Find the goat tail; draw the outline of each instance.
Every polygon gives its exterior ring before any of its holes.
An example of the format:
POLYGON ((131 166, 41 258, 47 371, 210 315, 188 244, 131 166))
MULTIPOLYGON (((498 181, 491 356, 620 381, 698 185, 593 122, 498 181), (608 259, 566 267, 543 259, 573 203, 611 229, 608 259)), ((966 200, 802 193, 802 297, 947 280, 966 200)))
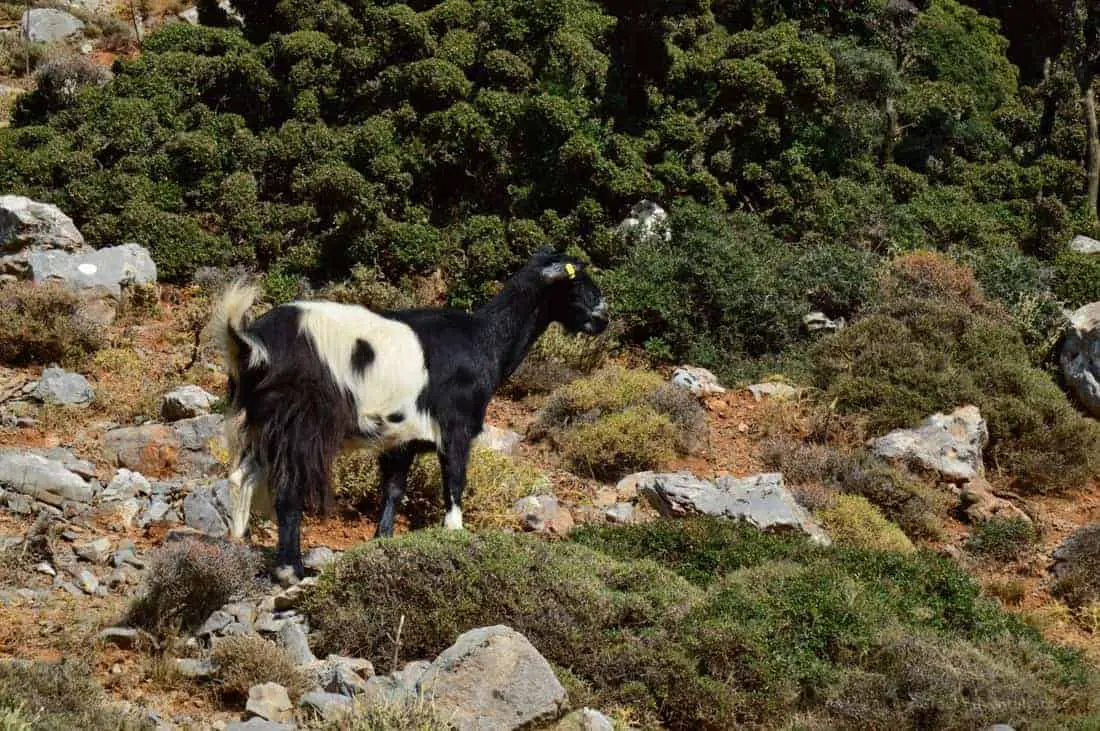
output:
POLYGON ((224 358, 226 370, 232 384, 238 380, 242 371, 247 367, 260 365, 266 362, 266 352, 261 343, 245 333, 247 312, 259 295, 259 288, 243 279, 237 279, 225 289, 213 311, 208 326, 209 330, 224 358))

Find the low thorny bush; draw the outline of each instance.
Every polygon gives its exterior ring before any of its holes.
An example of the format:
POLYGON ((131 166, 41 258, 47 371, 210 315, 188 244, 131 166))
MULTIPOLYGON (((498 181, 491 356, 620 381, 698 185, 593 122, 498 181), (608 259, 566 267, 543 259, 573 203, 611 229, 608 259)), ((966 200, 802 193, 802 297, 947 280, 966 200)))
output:
POLYGON ((84 664, 64 660, 54 663, 14 660, 0 662, 0 727, 6 731, 70 731, 74 729, 87 729, 91 731, 153 731, 153 721, 124 714, 109 707, 103 690, 91 680, 91 669, 84 664))
POLYGON ((305 607, 324 651, 358 654, 388 668, 395 650, 391 631, 405 617, 397 661, 438 655, 461 631, 503 622, 524 634, 555 667, 568 669, 567 680, 586 703, 627 709, 636 723, 679 729, 723 729, 746 726, 777 728, 810 714, 828 727, 879 725, 887 715, 892 725, 961 729, 994 722, 1057 725, 1074 715, 1096 713, 1097 673, 1071 653, 1046 645, 1037 632, 981 596, 978 585, 948 560, 928 554, 818 548, 798 539, 765 535, 748 526, 707 519, 683 521, 664 520, 636 527, 584 527, 565 542, 548 543, 523 534, 423 531, 353 549, 327 571, 305 607))
POLYGON ((83 316, 80 297, 58 285, 12 282, 0 284, 0 363, 11 365, 46 364, 57 362, 71 364, 102 347, 106 343, 99 327, 83 316))
POLYGON ((295 700, 310 689, 310 684, 304 673, 300 670, 284 648, 271 641, 254 635, 221 638, 213 647, 212 658, 216 665, 220 691, 225 695, 237 698, 247 698, 251 686, 271 682, 286 687, 290 697, 295 700))
POLYGON ((247 546, 234 543, 189 538, 157 548, 150 556, 145 593, 133 602, 128 612, 127 623, 161 636, 182 630, 195 630, 216 610, 235 597, 242 595, 249 590, 260 567, 259 557, 247 546))
POLYGON ((528 434, 533 440, 547 438, 560 448, 564 458, 573 469, 604 479, 612 480, 634 471, 655 468, 678 452, 688 454, 697 450, 705 441, 708 427, 704 411, 696 398, 685 390, 666 384, 657 372, 609 366, 559 388, 548 396, 528 434))

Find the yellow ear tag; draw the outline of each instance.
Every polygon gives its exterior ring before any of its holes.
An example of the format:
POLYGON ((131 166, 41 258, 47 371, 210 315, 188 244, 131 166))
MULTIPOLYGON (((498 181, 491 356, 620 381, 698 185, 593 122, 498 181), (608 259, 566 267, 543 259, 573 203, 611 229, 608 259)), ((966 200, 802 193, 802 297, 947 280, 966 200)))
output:
POLYGON ((566 272, 569 279, 575 279, 576 273, 575 266, 571 263, 566 263, 564 268, 566 272))

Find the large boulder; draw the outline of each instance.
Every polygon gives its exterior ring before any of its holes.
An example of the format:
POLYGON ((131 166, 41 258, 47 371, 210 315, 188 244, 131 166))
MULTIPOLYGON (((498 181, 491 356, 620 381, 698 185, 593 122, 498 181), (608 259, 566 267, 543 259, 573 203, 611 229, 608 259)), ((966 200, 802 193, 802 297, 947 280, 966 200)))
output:
POLYGON ((0 254, 9 254, 0 258, 0 274, 24 274, 29 267, 27 257, 30 250, 45 250, 78 251, 85 250, 84 239, 72 220, 55 206, 43 203, 22 196, 4 195, 0 197, 0 254))
POLYGON ((86 504, 92 500, 93 490, 90 484, 59 461, 17 449, 0 450, 0 486, 28 496, 57 508, 67 501, 86 504))
POLYGON ((1066 386, 1086 410, 1095 417, 1100 418, 1100 302, 1094 302, 1078 309, 1070 315, 1070 324, 1062 343, 1060 354, 1060 364, 1066 386))
POLYGON ((161 417, 167 421, 176 421, 209 414, 212 406, 217 401, 217 397, 197 385, 183 385, 163 395, 160 405, 161 417))
POLYGON ((903 462, 936 473, 945 482, 962 483, 984 475, 982 451, 989 438, 988 428, 977 407, 963 406, 948 414, 937 413, 927 418, 917 429, 898 429, 872 441, 872 450, 878 456, 888 460, 903 462))
POLYGON ((94 389, 84 376, 70 372, 55 366, 51 366, 44 369, 37 385, 31 394, 32 398, 44 403, 66 405, 83 405, 91 403, 94 399, 95 394, 94 389))
POLYGON ((104 447, 108 458, 114 461, 115 465, 155 477, 165 477, 175 474, 194 477, 210 476, 220 473, 223 468, 212 453, 212 449, 225 450, 225 436, 222 429, 223 419, 217 413, 176 421, 170 425, 153 423, 135 427, 125 427, 107 431, 104 440, 104 447))
POLYGON ((1086 254, 1100 254, 1100 241, 1084 235, 1076 235, 1071 241, 1069 245, 1069 250, 1075 253, 1086 254))
POLYGON ((86 25, 71 13, 51 8, 33 8, 23 13, 20 23, 28 39, 33 42, 53 43, 65 40, 83 31, 86 25))
POLYGON ((99 289, 112 296, 119 297, 126 286, 141 286, 155 284, 157 280, 157 268, 148 250, 136 243, 130 243, 91 251, 66 252, 53 249, 32 251, 28 256, 31 278, 36 282, 59 281, 71 290, 99 289))
POLYGON ((765 532, 794 532, 804 534, 819 545, 829 545, 831 540, 811 514, 803 508, 785 488, 782 475, 778 473, 766 473, 743 478, 722 476, 714 483, 697 478, 689 472, 669 473, 652 473, 646 472, 627 477, 637 485, 637 489, 664 517, 680 517, 692 515, 708 515, 746 521, 765 532))
POLYGON ((436 658, 419 678, 418 689, 441 717, 446 719, 461 731, 505 731, 556 719, 565 708, 567 695, 550 665, 523 635, 505 625, 470 630, 459 637, 455 643, 436 658))

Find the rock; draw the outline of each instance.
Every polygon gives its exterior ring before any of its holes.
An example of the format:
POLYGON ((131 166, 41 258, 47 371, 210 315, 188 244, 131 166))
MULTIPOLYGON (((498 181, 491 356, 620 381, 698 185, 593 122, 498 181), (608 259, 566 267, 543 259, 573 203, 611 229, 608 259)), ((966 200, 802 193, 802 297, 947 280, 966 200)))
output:
POLYGON ((961 504, 963 511, 972 522, 982 522, 994 519, 1021 519, 1031 524, 1031 519, 1025 512, 1010 501, 994 494, 992 486, 982 477, 975 477, 964 485, 960 493, 961 504))
POLYGON ((252 718, 243 722, 233 722, 225 725, 224 731, 296 731, 296 725, 274 722, 258 718, 252 718))
POLYGON ((117 465, 146 475, 165 476, 174 473, 181 446, 179 435, 170 427, 162 424, 148 424, 143 426, 112 429, 106 433, 104 439, 104 449, 107 457, 117 465))
POLYGON ((1086 411, 1096 418, 1100 418, 1100 302, 1094 302, 1078 309, 1069 316, 1070 323, 1061 345, 1059 361, 1066 386, 1086 411))
POLYGON ((26 495, 12 492, 6 495, 5 501, 9 511, 16 515, 28 516, 34 513, 35 507, 34 499, 26 495))
POLYGON ((335 553, 330 549, 324 546, 320 546, 309 549, 303 556, 303 565, 308 572, 319 573, 330 563, 335 560, 335 553))
POLYGON ((44 369, 38 384, 32 394, 33 398, 44 403, 66 405, 84 405, 92 402, 95 395, 94 389, 84 376, 66 371, 58 367, 52 366, 44 369))
POLYGON ((268 721, 287 722, 291 720, 293 712, 293 707, 290 701, 287 689, 283 685, 269 682, 252 686, 249 690, 249 695, 246 707, 246 713, 268 721))
POLYGON ((33 8, 23 13, 20 22, 20 27, 24 29, 27 39, 33 42, 54 43, 64 40, 83 31, 85 24, 75 16, 67 12, 50 8, 33 8))
POLYGON ((228 447, 225 440, 224 419, 220 414, 208 414, 178 421, 172 425, 179 439, 181 448, 175 469, 181 474, 196 476, 211 476, 224 474, 225 467, 214 458, 211 450, 215 447, 220 451, 227 451, 228 447))
POLYGON ((183 658, 176 660, 176 670, 183 677, 191 679, 207 679, 213 677, 216 671, 215 667, 211 660, 207 659, 197 659, 183 658))
POLYGON ((160 497, 156 497, 151 500, 149 506, 139 515, 138 522, 139 527, 144 528, 153 523, 163 522, 168 523, 176 523, 180 522, 179 516, 169 503, 160 497))
POLYGON ((85 592, 80 588, 71 582, 67 581, 63 581, 55 585, 58 588, 62 589, 74 597, 82 598, 85 596, 85 592))
POLYGON ((302 580, 298 583, 287 588, 279 594, 272 597, 274 609, 278 611, 284 611, 295 608, 302 598, 304 591, 308 588, 316 585, 316 578, 310 577, 302 580))
POLYGON ((109 538, 104 537, 82 544, 74 545, 73 549, 75 554, 80 558, 91 563, 96 564, 106 563, 111 551, 111 542, 109 538))
POLYGON ((55 577, 57 573, 53 566, 49 562, 43 561, 34 566, 37 572, 48 576, 55 577))
POLYGON ((643 199, 632 207, 629 216, 620 223, 617 229, 620 236, 635 238, 642 240, 652 237, 659 237, 667 242, 671 240, 672 236, 668 221, 668 214, 661 206, 654 202, 643 199))
POLYGON ((1068 248, 1071 252, 1083 254, 1100 254, 1100 241, 1084 235, 1076 235, 1071 241, 1068 248))
POLYGON ((553 495, 526 496, 515 503, 513 511, 520 519, 525 530, 529 531, 559 535, 566 535, 574 528, 574 521, 568 509, 561 505, 553 495))
POLYGON ((877 456, 890 460, 899 460, 935 472, 946 482, 964 482, 983 475, 982 450, 989 438, 987 425, 976 406, 963 406, 948 415, 938 413, 931 416, 915 429, 897 429, 871 442, 872 450, 877 456))
POLYGON ((1096 552, 1095 547, 1100 544, 1100 522, 1094 522, 1079 528, 1061 542, 1052 554, 1053 562, 1051 570, 1057 578, 1061 578, 1071 571, 1076 565, 1079 559, 1085 559, 1087 572, 1093 572, 1089 566, 1096 552))
POLYGON ((831 319, 821 312, 811 312, 803 317, 803 324, 808 332, 835 332, 845 327, 846 323, 844 318, 831 319))
POLYGON ((121 468, 116 473, 108 485, 99 496, 100 500, 119 500, 136 497, 140 495, 149 495, 153 491, 149 482, 141 473, 132 471, 126 468, 121 468))
POLYGON ((701 397, 725 393, 726 389, 721 386, 716 376, 708 370, 703 368, 690 366, 681 366, 674 371, 671 380, 672 384, 688 390, 695 395, 701 397))
POLYGON ((441 716, 460 729, 513 729, 556 718, 565 706, 568 697, 549 664, 523 635, 506 626, 499 625, 471 630, 461 635, 454 644, 435 659, 420 678, 417 688, 441 716))
POLYGON ((411 693, 415 692, 418 686, 420 680, 431 666, 430 661, 409 661, 402 669, 391 674, 391 676, 400 687, 411 693))
MULTIPOLYGON (((29 270, 27 258, 31 251, 42 249, 59 249, 67 251, 82 250, 85 246, 84 238, 70 218, 53 205, 38 202, 22 196, 2 195, 0 199, 0 253, 17 252, 0 258, 0 275, 26 276, 29 270)), ((43 10, 34 12, 48 12, 43 10)))
POLYGON ((95 595, 99 587, 99 581, 94 573, 86 569, 80 571, 77 579, 79 587, 85 592, 90 595, 95 595))
POLYGON ((611 720, 598 711, 586 707, 572 712, 566 716, 554 727, 553 731, 614 731, 614 726, 611 720))
POLYGON ((266 612, 261 614, 254 624, 254 628, 257 633, 270 634, 278 634, 286 623, 286 620, 280 619, 276 619, 271 612, 266 612))
POLYGON ((191 7, 179 13, 178 16, 183 21, 193 25, 199 25, 199 12, 197 7, 191 7))
POLYGON ((765 397, 775 400, 785 400, 793 397, 798 394, 798 389, 785 383, 777 382, 766 382, 751 385, 746 388, 752 393, 755 401, 760 402, 765 397))
POLYGON ((135 243, 128 243, 123 245, 103 248, 91 251, 72 252, 53 250, 35 250, 27 256, 32 279, 36 282, 58 281, 72 291, 93 290, 117 300, 125 287, 154 285, 157 281, 157 268, 147 249, 135 243))
POLYGON ((220 537, 227 535, 228 529, 225 520, 214 504, 211 491, 207 488, 196 486, 185 498, 183 503, 184 517, 187 526, 210 536, 220 537))
POLYGON ((332 676, 325 688, 328 691, 349 696, 355 696, 367 693, 369 689, 368 682, 350 666, 337 663, 332 670, 332 676))
POLYGON ((16 449, 0 450, 0 485, 14 491, 28 496, 52 506, 59 507, 65 502, 89 503, 93 496, 92 487, 82 478, 68 469, 60 462, 16 449))
POLYGON ((300 665, 316 662, 317 658, 312 653, 305 633, 300 625, 289 621, 280 629, 278 637, 278 644, 284 648, 295 664, 300 665))
POLYGON ((95 509, 95 520, 113 530, 124 531, 132 528, 134 520, 142 510, 142 503, 136 498, 127 498, 123 500, 110 500, 102 503, 95 509))
POLYGON ((102 644, 111 645, 127 650, 133 650, 150 641, 151 637, 146 633, 137 629, 126 627, 113 627, 102 630, 97 636, 97 642, 102 644))
POLYGON ((351 709, 353 701, 350 697, 338 694, 321 691, 312 691, 303 695, 299 702, 299 707, 308 712, 315 714, 325 721, 333 721, 338 719, 345 713, 351 709))
POLYGON ((603 511, 604 516, 608 522, 616 524, 632 524, 635 520, 635 509, 633 503, 623 502, 619 502, 603 511))
POLYGON ((522 436, 514 431, 485 424, 481 433, 476 439, 476 443, 503 454, 516 455, 519 451, 518 446, 522 441, 522 436))
POLYGON ((678 517, 695 514, 718 516, 745 521, 766 532, 797 532, 805 534, 817 545, 830 545, 831 540, 809 512, 804 509, 785 488, 782 475, 778 473, 766 473, 739 479, 728 476, 720 477, 715 484, 697 478, 689 472, 674 473, 641 473, 633 476, 637 482, 639 491, 664 517, 678 517))
POLYGON ((185 385, 170 391, 161 398, 160 413, 162 418, 169 422, 209 414, 213 404, 217 401, 217 397, 194 385, 185 385))
POLYGON ((222 609, 233 617, 240 623, 250 628, 253 626, 256 618, 256 609, 251 603, 245 602, 240 602, 236 603, 228 604, 222 609))
POLYGON ((216 610, 207 618, 195 635, 201 637, 217 634, 234 621, 234 617, 225 611, 220 610, 216 610))

